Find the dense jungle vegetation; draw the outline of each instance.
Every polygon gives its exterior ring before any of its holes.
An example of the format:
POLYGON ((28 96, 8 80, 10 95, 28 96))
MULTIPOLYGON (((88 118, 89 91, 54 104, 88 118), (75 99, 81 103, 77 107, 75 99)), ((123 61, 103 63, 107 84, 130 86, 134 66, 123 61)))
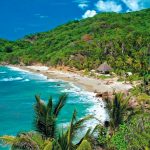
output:
POLYGON ((102 62, 107 61, 113 67, 115 72, 119 73, 123 70, 142 74, 144 70, 148 70, 150 51, 150 9, 146 9, 141 11, 122 14, 112 13, 105 13, 99 14, 92 18, 84 19, 79 21, 77 20, 73 21, 58 27, 50 31, 26 36, 22 39, 15 41, 8 41, 0 38, 0 61, 15 64, 21 63, 27 65, 39 62, 51 66, 61 65, 65 65, 78 68, 79 69, 85 69, 89 70, 98 67, 102 62))

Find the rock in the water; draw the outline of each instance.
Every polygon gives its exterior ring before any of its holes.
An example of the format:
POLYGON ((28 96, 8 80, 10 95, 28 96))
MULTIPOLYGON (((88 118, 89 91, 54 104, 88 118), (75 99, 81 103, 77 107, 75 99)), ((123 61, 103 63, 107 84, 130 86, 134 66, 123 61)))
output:
POLYGON ((98 93, 97 92, 96 97, 102 97, 102 93, 98 93))

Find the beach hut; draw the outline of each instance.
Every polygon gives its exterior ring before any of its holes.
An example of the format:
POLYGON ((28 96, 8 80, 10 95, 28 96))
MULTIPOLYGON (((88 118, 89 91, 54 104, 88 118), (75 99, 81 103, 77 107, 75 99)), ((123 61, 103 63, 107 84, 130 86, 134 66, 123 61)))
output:
POLYGON ((108 62, 105 62, 99 66, 97 70, 98 72, 106 74, 111 73, 109 72, 113 69, 106 63, 108 62))

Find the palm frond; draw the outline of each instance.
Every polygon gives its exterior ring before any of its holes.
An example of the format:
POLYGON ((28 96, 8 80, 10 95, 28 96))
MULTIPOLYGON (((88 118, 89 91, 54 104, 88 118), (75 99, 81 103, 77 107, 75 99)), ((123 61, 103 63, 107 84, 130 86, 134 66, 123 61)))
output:
POLYGON ((73 139, 74 139, 76 134, 78 130, 83 128, 84 127, 84 123, 90 119, 94 118, 93 117, 92 115, 86 116, 86 117, 81 119, 77 121, 76 116, 77 115, 76 110, 75 110, 72 117, 71 122, 66 134, 67 134, 67 137, 69 148, 71 148, 73 144, 72 143, 73 139))
POLYGON ((62 131, 61 136, 60 134, 58 138, 58 142, 60 145, 62 150, 68 150, 69 148, 68 142, 67 139, 67 134, 62 131))
POLYGON ((0 141, 4 144, 8 145, 12 145, 13 143, 17 141, 17 138, 13 136, 9 136, 5 135, 5 136, 0 137, 0 141))
POLYGON ((93 115, 89 115, 75 122, 73 126, 75 127, 73 127, 75 132, 76 130, 77 132, 77 130, 82 128, 83 126, 84 128, 84 123, 89 120, 93 118, 93 115))
POLYGON ((53 135, 54 122, 55 120, 53 116, 54 115, 50 115, 52 110, 52 99, 50 99, 48 105, 47 105, 41 100, 39 96, 35 96, 37 102, 35 106, 35 123, 36 131, 37 131, 47 137, 51 136, 50 137, 53 135))
POLYGON ((65 104, 68 97, 69 96, 65 93, 60 96, 58 101, 56 105, 55 106, 54 111, 54 115, 57 117, 60 111, 65 104))
POLYGON ((39 98, 41 97, 36 95, 35 97, 37 102, 35 106, 35 111, 38 116, 42 115, 46 115, 46 114, 47 110, 46 112, 47 109, 46 104, 39 98))
POLYGON ((66 133, 67 137, 67 141, 70 148, 72 144, 72 142, 71 144, 72 140, 73 128, 74 121, 75 122, 76 121, 76 117, 77 113, 76 110, 74 110, 70 124, 70 127, 69 125, 68 129, 66 133))
POLYGON ((86 133, 82 138, 77 144, 79 146, 82 142, 82 141, 86 139, 86 140, 90 137, 91 133, 90 134, 91 130, 92 129, 88 129, 86 133))
POLYGON ((24 150, 36 150, 34 149, 39 150, 40 150, 40 148, 38 144, 32 139, 32 135, 34 134, 30 133, 26 133, 26 135, 24 132, 23 134, 19 134, 16 138, 16 139, 13 144, 10 145, 12 145, 11 148, 15 150, 15 149, 24 150))
POLYGON ((50 114, 51 116, 52 111, 53 107, 52 109, 53 105, 52 97, 50 97, 47 105, 47 110, 48 114, 50 114))
POLYGON ((59 114, 60 111, 65 104, 67 99, 67 94, 62 94, 64 95, 61 95, 58 102, 55 107, 54 107, 52 99, 52 97, 51 96, 47 104, 44 103, 40 98, 40 96, 35 95, 36 100, 37 104, 36 102, 35 109, 35 123, 36 131, 37 131, 47 138, 55 138, 56 134, 56 119, 59 114))
POLYGON ((53 146, 52 144, 53 144, 50 140, 43 149, 44 150, 52 150, 53 146))
POLYGON ((77 149, 78 150, 92 150, 92 148, 90 144, 87 140, 83 140, 82 142, 77 149))

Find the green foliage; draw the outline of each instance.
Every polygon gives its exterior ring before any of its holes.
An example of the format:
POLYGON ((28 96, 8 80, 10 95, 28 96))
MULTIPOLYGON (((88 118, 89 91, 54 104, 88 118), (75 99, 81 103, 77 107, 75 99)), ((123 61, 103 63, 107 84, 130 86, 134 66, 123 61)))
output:
POLYGON ((60 96, 58 101, 55 107, 53 104, 52 98, 50 98, 48 103, 47 105, 41 100, 39 96, 36 96, 36 100, 37 102, 35 106, 35 115, 36 113, 35 120, 35 124, 36 130, 42 134, 47 138, 49 137, 50 138, 54 138, 56 133, 56 120, 59 113, 66 102, 67 98, 67 96, 68 95, 64 94, 60 96))
POLYGON ((114 147, 117 150, 145 150, 146 148, 150 148, 150 127, 149 118, 150 120, 149 114, 144 114, 137 115, 132 118, 128 123, 121 125, 120 126, 118 130, 112 137, 110 143, 110 147, 114 147))
POLYGON ((146 147, 150 148, 150 121, 149 123, 150 117, 149 113, 147 114, 144 113, 144 114, 137 115, 137 116, 133 118, 130 123, 126 125, 128 125, 128 129, 125 137, 128 144, 128 149, 131 150, 135 149, 137 150, 146 149, 146 147))
POLYGON ((106 107, 108 111, 109 117, 109 121, 105 121, 105 126, 100 126, 98 132, 98 142, 100 146, 106 149, 109 149, 126 150, 127 144, 126 146, 126 142, 124 139, 126 129, 125 126, 121 125, 122 124, 126 122, 127 123, 134 114, 134 113, 133 109, 129 107, 129 101, 130 97, 123 97, 125 96, 121 93, 117 93, 119 94, 115 94, 114 100, 106 99, 106 107), (121 129, 121 132, 117 132, 120 131, 121 129))
MULTIPOLYGON (((82 119, 78 120, 77 119, 76 117, 77 113, 78 112, 74 111, 71 121, 66 133, 67 143, 69 149, 73 149, 72 148, 76 146, 73 144, 73 142, 74 140, 78 131, 79 131, 80 128, 80 130, 84 127, 84 123, 89 120, 93 118, 91 115, 87 116, 82 119)), ((81 143, 81 141, 85 138, 87 138, 87 134, 85 134, 82 139, 81 139, 76 142, 81 143)))
POLYGON ((6 136, 0 137, 0 139, 4 144, 11 145, 11 150, 36 150, 34 149, 39 150, 44 149, 50 141, 46 140, 44 140, 40 134, 30 132, 28 133, 23 133, 19 134, 15 137, 11 136, 6 136))
POLYGON ((127 150, 127 141, 125 141, 125 136, 127 132, 127 125, 123 124, 125 125, 120 125, 119 128, 119 130, 112 136, 111 141, 109 145, 111 147, 113 147, 117 150, 127 150))
POLYGON ((83 140, 79 147, 78 146, 77 150, 92 150, 90 143, 86 140, 83 140))
POLYGON ((108 129, 102 126, 101 125, 98 129, 98 141, 101 146, 105 147, 107 144, 109 138, 108 137, 108 129))
POLYGON ((108 79, 113 78, 111 76, 101 75, 97 77, 100 79, 108 79))
POLYGON ((120 92, 119 94, 116 94, 113 100, 110 100, 106 99, 106 106, 108 110, 109 116, 109 122, 107 121, 105 122, 105 126, 100 126, 98 132, 98 139, 97 139, 100 146, 105 149, 120 150, 144 150, 148 148, 150 148, 150 121, 149 123, 150 118, 149 111, 145 109, 141 108, 140 110, 129 107, 129 97, 125 98, 120 92))
POLYGON ((141 80, 141 76, 140 78, 139 75, 136 74, 129 76, 125 79, 131 82, 133 81, 137 81, 141 80))
POLYGON ((113 100, 106 99, 106 106, 109 114, 110 120, 110 127, 112 128, 113 132, 117 129, 115 128, 118 128, 120 124, 124 123, 123 122, 128 120, 129 118, 130 117, 131 117, 133 113, 132 108, 129 107, 129 101, 130 97, 128 97, 124 98, 124 95, 121 93, 117 93, 119 94, 116 94, 113 100))
POLYGON ((123 71, 129 71, 135 73, 141 74, 147 70, 148 70, 148 61, 150 45, 149 46, 150 40, 150 22, 149 18, 150 14, 150 9, 146 9, 138 12, 134 12, 122 14, 112 13, 103 13, 99 14, 92 18, 85 19, 78 21, 73 21, 66 24, 58 27, 55 29, 50 31, 27 36, 23 39, 12 42, 6 40, 0 39, 0 57, 1 55, 0 61, 16 64, 21 62, 27 65, 38 62, 45 64, 54 66, 59 65, 66 65, 80 69, 89 69, 97 68, 102 62, 106 61, 111 65, 115 72, 119 74, 123 71))
POLYGON ((138 102, 141 104, 145 104, 149 105, 150 103, 150 76, 147 72, 147 74, 144 74, 144 75, 141 81, 143 82, 139 85, 130 90, 132 95, 135 96, 136 96, 137 103, 138 102))
POLYGON ((146 94, 150 96, 150 74, 148 73, 146 74, 145 74, 143 78, 142 91, 146 93, 146 94))
POLYGON ((56 140, 53 140, 51 149, 48 150, 63 150, 60 145, 56 140))

